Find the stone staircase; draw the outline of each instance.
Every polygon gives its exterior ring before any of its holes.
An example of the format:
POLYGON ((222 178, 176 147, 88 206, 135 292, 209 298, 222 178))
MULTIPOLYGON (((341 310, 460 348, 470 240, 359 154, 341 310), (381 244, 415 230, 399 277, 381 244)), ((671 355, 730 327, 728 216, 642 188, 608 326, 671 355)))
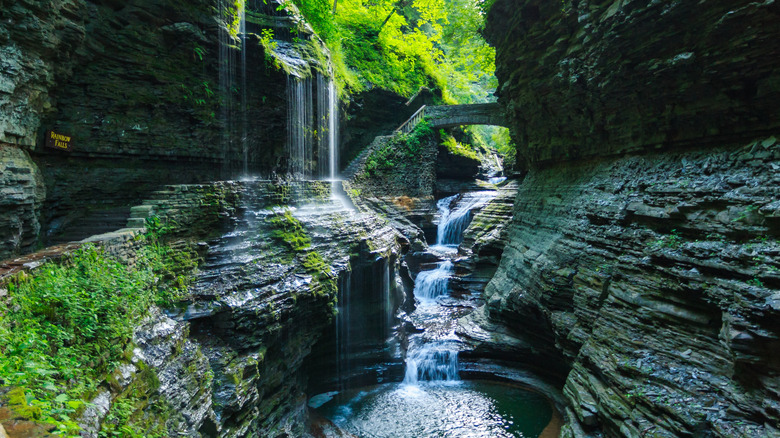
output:
POLYGON ((73 221, 61 230, 61 232, 51 237, 49 244, 56 244, 80 241, 91 236, 111 232, 124 227, 131 213, 131 209, 128 205, 97 210, 90 212, 84 216, 73 221))
POLYGON ((352 180, 359 170, 363 168, 367 159, 374 151, 378 150, 386 144, 395 135, 391 135, 387 136, 378 136, 355 158, 349 164, 342 173, 342 180, 352 180))

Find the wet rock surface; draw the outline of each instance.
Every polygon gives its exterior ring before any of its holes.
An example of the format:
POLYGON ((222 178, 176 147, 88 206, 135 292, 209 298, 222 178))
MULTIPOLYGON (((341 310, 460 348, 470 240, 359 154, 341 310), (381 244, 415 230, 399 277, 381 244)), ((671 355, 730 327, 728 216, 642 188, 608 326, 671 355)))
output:
POLYGON ((314 345, 331 326, 337 299, 336 280, 351 269, 351 255, 364 246, 366 257, 390 259, 400 251, 396 234, 383 220, 371 215, 354 213, 330 198, 329 183, 294 183, 286 190, 268 182, 247 182, 241 184, 242 205, 230 232, 211 244, 210 252, 192 291, 192 299, 160 316, 154 327, 183 325, 166 336, 151 336, 159 341, 143 344, 138 354, 155 367, 160 383, 159 397, 179 410, 169 421, 169 431, 187 431, 193 436, 302 436, 306 426, 306 379, 301 370, 314 345), (270 217, 287 207, 301 223, 311 239, 311 247, 304 252, 291 251, 284 243, 271 237, 270 217), (305 263, 310 252, 317 252, 326 263, 327 274, 312 271, 305 263), (156 357, 156 352, 172 351, 181 351, 178 355, 156 357), (196 371, 175 371, 188 366, 196 371), (165 347, 171 342, 177 343, 177 348, 165 347), (333 285, 321 275, 333 278, 333 285), (287 200, 280 207, 278 199, 287 200))
POLYGON ((778 428, 778 373, 776 351, 780 336, 775 307, 780 251, 775 203, 780 195, 776 170, 780 146, 773 137, 735 148, 722 148, 559 165, 531 171, 519 187, 512 221, 506 230, 507 243, 496 275, 486 288, 486 306, 461 323, 461 335, 472 337, 482 350, 507 357, 560 381, 565 379, 568 419, 563 436, 644 436, 680 436, 701 434, 716 436, 775 436, 778 428))

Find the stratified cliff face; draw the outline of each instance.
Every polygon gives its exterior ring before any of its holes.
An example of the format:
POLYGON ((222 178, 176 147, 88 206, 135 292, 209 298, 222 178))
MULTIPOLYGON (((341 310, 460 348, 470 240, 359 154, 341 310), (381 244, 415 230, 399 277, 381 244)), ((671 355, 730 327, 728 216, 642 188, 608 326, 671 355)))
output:
POLYGON ((527 163, 639 151, 671 145, 722 144, 751 138, 759 132, 769 135, 780 127, 776 103, 780 98, 780 79, 776 73, 780 47, 776 43, 780 28, 780 5, 774 1, 709 1, 705 3, 619 0, 611 1, 588 1, 498 0, 490 11, 486 36, 497 49, 497 76, 500 82, 499 101, 505 105, 513 136, 520 147, 518 153, 519 163, 527 163))
MULTIPOLYGON (((46 200, 28 197, 6 202, 10 209, 0 209, 0 222, 25 223, 21 234, 38 236, 38 229, 52 236, 91 211, 130 205, 164 184, 204 181, 233 177, 246 166, 251 172, 270 173, 283 167, 286 109, 284 72, 270 65, 257 38, 248 36, 242 54, 240 40, 234 36, 235 1, 196 1, 188 2, 70 0, 54 2, 0 1, 0 148, 17 150, 12 166, 19 167, 22 154, 35 179, 45 182, 46 200), (44 133, 50 129, 72 137, 72 151, 65 152, 44 147, 44 133), (23 206, 34 203, 40 204, 34 215, 23 206)), ((248 1, 247 9, 256 21, 247 25, 252 34, 260 34, 259 27, 271 27, 281 34, 291 22, 267 17, 277 14, 274 5, 248 1)), ((0 242, 0 258, 30 249, 0 242)), ((0 166, 6 166, 5 158, 11 151, 0 156, 0 166)))
POLYGON ((780 273, 780 158, 778 102, 778 5, 774 2, 580 2, 498 1, 490 12, 488 36, 497 48, 500 102, 505 106, 527 175, 520 185, 499 269, 487 287, 485 311, 463 325, 462 332, 481 342, 486 351, 503 351, 518 361, 564 380, 567 420, 562 436, 777 436, 780 432, 780 326, 778 322, 780 273))

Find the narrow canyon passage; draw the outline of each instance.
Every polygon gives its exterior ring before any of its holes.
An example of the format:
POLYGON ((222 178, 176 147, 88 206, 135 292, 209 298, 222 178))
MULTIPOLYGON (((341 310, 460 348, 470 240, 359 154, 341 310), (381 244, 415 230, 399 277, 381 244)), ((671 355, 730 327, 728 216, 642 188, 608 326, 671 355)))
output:
POLYGON ((0 0, 0 437, 137 438, 197 437, 350 438, 360 437, 693 438, 780 438, 780 18, 779 0, 640 1, 533 0, 0 0))

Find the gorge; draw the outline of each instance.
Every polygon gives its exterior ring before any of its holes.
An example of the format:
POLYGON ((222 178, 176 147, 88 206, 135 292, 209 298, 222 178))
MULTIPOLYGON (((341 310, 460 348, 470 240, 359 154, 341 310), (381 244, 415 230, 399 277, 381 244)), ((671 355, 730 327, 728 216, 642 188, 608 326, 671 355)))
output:
POLYGON ((775 0, 695 2, 635 0, 362 1, 156 0, 0 0, 0 436, 440 437, 780 437, 780 112, 780 6, 775 0), (495 103, 488 75, 474 73, 486 47, 476 43, 452 62, 471 20, 495 50, 495 103), (467 124, 500 124, 508 128, 512 146, 477 129, 463 129, 467 124), (45 146, 48 133, 72 137, 69 151, 45 146))

